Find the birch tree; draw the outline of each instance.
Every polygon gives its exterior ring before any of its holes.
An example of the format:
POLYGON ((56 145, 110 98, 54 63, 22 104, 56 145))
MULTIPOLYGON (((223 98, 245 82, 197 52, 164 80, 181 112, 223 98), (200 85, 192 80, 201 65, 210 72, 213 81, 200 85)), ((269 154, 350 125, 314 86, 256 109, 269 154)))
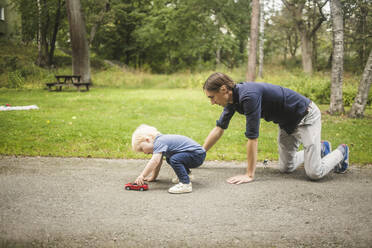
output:
POLYGON ((91 82, 90 67, 90 63, 88 43, 86 32, 85 23, 82 13, 81 8, 80 0, 66 0, 67 14, 68 16, 70 35, 72 50, 72 67, 74 75, 81 75, 82 82, 91 82))
POLYGON ((343 73, 344 43, 344 36, 343 17, 342 8, 341 4, 339 0, 331 0, 331 13, 333 36, 333 51, 332 66, 331 87, 330 108, 329 110, 330 114, 344 113, 344 110, 342 93, 343 79, 343 73))
POLYGON ((359 117, 360 118, 364 116, 364 112, 366 105, 370 88, 372 81, 372 51, 371 49, 363 74, 362 79, 359 85, 358 92, 358 93, 352 106, 349 116, 353 118, 359 117))
POLYGON ((263 76, 263 71, 264 53, 264 27, 265 23, 264 14, 264 0, 262 0, 260 6, 260 33, 259 52, 259 64, 258 77, 262 78, 263 76))
POLYGON ((252 0, 251 24, 250 33, 250 42, 249 49, 248 64, 246 76, 246 80, 249 81, 255 81, 256 75, 256 66, 257 50, 259 22, 260 5, 260 1, 258 0, 252 0))

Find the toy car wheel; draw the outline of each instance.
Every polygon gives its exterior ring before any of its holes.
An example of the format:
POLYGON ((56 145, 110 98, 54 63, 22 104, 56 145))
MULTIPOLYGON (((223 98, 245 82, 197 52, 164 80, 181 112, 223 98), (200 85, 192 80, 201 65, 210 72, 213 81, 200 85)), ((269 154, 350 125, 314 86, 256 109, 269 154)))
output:
POLYGON ((124 188, 127 190, 131 190, 132 189, 128 186, 124 188))
POLYGON ((143 191, 144 191, 144 188, 141 188, 138 190, 143 191))

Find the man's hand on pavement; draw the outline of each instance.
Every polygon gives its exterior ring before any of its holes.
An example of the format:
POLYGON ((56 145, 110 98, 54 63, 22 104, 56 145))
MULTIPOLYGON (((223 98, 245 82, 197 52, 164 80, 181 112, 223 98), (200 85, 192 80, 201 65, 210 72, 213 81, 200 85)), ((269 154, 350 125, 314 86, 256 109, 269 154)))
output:
POLYGON ((255 179, 251 177, 246 175, 238 175, 227 179, 227 182, 231 184, 239 184, 252 182, 255 179))

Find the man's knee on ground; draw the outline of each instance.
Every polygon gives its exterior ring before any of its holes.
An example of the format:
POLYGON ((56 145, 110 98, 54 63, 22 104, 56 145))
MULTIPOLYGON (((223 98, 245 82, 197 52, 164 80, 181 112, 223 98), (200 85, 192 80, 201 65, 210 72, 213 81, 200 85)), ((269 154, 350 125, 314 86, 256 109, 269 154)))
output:
POLYGON ((308 179, 315 181, 320 179, 324 176, 322 174, 316 171, 306 171, 306 175, 310 178, 308 179))
POLYGON ((292 165, 281 163, 279 163, 279 171, 283 173, 292 173, 294 170, 294 166, 292 165))

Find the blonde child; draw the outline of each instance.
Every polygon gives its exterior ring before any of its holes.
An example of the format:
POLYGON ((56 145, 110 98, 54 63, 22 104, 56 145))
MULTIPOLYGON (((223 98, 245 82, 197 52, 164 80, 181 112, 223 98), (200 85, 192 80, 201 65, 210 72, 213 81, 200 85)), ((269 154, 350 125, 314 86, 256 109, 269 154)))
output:
POLYGON ((142 172, 134 182, 140 185, 144 185, 144 181, 152 181, 156 180, 160 170, 164 156, 175 172, 178 178, 172 180, 176 185, 170 188, 167 192, 175 194, 192 192, 192 185, 189 174, 191 173, 190 168, 195 168, 200 166, 204 162, 206 155, 204 148, 192 139, 182 135, 162 134, 154 127, 143 124, 142 123, 134 132, 132 136, 132 148, 137 152, 142 152, 146 154, 153 154, 142 172))

